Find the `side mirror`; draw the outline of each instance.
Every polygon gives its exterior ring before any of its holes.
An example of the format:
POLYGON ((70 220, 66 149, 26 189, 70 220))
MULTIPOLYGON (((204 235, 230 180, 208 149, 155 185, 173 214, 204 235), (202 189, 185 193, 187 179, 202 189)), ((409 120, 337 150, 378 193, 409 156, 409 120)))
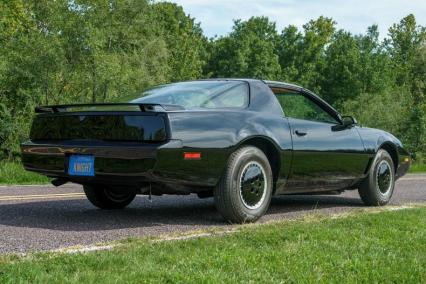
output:
POLYGON ((347 127, 355 125, 357 125, 357 121, 354 117, 350 116, 343 116, 342 119, 342 125, 347 127))
POLYGON ((341 124, 339 124, 332 126, 332 130, 335 131, 340 131, 351 127, 358 124, 356 119, 354 117, 350 116, 343 116, 341 120, 341 124))

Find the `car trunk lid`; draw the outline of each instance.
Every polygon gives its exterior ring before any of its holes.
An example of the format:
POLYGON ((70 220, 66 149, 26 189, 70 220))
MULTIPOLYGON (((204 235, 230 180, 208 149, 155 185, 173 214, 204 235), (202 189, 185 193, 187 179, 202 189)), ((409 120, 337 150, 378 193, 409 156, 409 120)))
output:
POLYGON ((90 140, 112 141, 135 142, 162 142, 168 140, 168 130, 167 107, 159 105, 135 104, 88 104, 86 105, 68 105, 46 106, 35 108, 38 115, 34 118, 30 133, 30 139, 33 141, 49 141, 90 140))

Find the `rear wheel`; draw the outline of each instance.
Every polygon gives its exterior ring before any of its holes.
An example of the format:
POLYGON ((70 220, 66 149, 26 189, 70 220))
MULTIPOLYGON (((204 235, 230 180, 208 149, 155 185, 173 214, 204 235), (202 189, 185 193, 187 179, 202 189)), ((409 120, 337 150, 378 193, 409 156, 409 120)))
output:
POLYGON ((136 195, 136 191, 120 188, 107 187, 102 185, 84 185, 83 188, 86 195, 89 201, 95 206, 102 209, 121 209, 127 206, 132 202, 136 195))
POLYGON ((391 157, 387 151, 380 149, 377 154, 370 169, 368 177, 362 182, 359 188, 359 193, 363 202, 367 205, 372 206, 379 206, 386 205, 390 200, 392 196, 394 190, 395 178, 395 173, 393 161, 391 157))
POLYGON ((268 208, 271 200, 273 182, 272 171, 268 160, 264 153, 258 148, 250 146, 246 146, 234 152, 231 156, 224 174, 214 192, 215 203, 218 210, 226 220, 232 223, 237 223, 252 222, 264 215, 268 208))

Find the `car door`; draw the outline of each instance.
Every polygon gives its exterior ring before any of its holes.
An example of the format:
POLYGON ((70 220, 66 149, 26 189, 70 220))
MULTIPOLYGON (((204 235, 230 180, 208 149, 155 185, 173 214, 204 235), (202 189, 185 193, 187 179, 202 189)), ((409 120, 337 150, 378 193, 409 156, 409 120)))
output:
POLYGON ((312 94, 288 90, 284 90, 276 94, 277 98, 281 105, 286 118, 290 126, 293 148, 291 167, 291 172, 287 183, 286 190, 295 192, 310 191, 319 191, 341 189, 349 186, 364 174, 368 160, 362 141, 355 127, 332 127, 341 124, 340 117, 331 107, 312 94))

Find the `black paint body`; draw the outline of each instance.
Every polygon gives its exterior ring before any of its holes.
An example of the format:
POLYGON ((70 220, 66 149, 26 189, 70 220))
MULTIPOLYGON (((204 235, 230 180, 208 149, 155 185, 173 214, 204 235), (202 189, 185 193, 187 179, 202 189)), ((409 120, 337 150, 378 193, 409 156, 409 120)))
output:
POLYGON ((303 120, 286 117, 270 87, 288 89, 303 93, 312 98, 341 122, 342 118, 332 107, 310 92, 297 86, 276 82, 242 80, 249 84, 250 96, 248 107, 243 109, 167 110, 141 111, 91 112, 56 112, 48 107, 42 107, 46 111, 35 118, 29 141, 21 144, 24 168, 52 177, 83 184, 98 183, 139 188, 144 194, 150 188, 153 194, 171 193, 182 194, 194 192, 209 191, 219 182, 231 153, 244 144, 256 145, 266 152, 274 173, 274 194, 287 194, 337 190, 355 188, 366 176, 374 156, 380 148, 385 148, 393 158, 398 178, 406 173, 410 165, 410 156, 397 138, 386 132, 355 125, 338 130, 333 130, 334 124, 303 120), (95 177, 72 177, 67 174, 68 158, 72 154, 90 154, 95 156, 95 177), (201 160, 184 160, 184 152, 201 152, 201 160), (296 135, 296 130, 306 132, 303 136, 296 135), (79 124, 83 131, 78 131, 79 124))

